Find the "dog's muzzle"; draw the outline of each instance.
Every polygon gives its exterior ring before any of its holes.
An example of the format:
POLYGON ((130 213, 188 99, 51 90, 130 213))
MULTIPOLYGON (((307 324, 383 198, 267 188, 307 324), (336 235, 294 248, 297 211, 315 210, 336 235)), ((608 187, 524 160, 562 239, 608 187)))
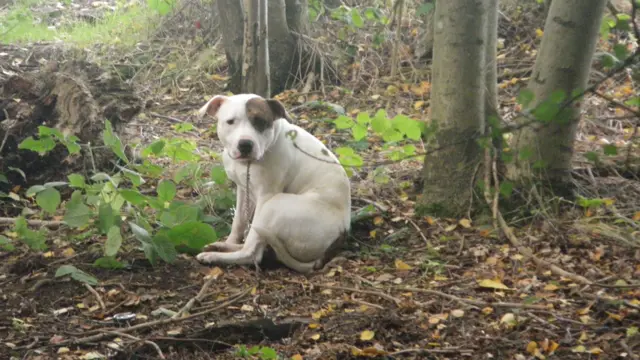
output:
POLYGON ((245 139, 243 139, 238 142, 237 148, 240 154, 240 157, 245 158, 252 154, 254 146, 254 145, 253 141, 245 139))

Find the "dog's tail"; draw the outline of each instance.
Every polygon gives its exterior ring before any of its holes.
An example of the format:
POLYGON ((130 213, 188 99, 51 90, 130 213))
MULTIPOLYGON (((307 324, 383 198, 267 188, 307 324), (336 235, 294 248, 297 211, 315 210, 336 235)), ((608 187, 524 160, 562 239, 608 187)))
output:
POLYGON ((315 270, 317 265, 317 261, 307 262, 301 262, 293 257, 282 243, 282 241, 270 231, 264 228, 258 226, 252 225, 251 229, 256 231, 260 237, 262 237, 273 249, 278 259, 285 265, 294 270, 304 274, 309 273, 315 270))

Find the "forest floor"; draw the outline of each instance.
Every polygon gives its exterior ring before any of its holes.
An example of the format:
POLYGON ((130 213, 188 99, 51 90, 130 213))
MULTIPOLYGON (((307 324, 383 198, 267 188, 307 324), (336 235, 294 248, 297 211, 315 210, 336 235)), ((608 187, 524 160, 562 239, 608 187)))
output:
MULTIPOLYGON (((48 252, 35 252, 19 245, 14 252, 0 252, 0 358, 31 359, 229 359, 246 358, 327 359, 377 358, 382 359, 640 359, 640 181, 632 176, 592 167, 584 156, 591 151, 602 153, 602 144, 633 141, 633 118, 592 94, 585 101, 585 112, 577 140, 576 185, 584 198, 607 200, 586 209, 577 205, 558 218, 549 204, 541 204, 539 214, 510 224, 520 245, 530 248, 542 262, 529 259, 487 219, 437 219, 413 214, 422 162, 410 159, 381 168, 389 181, 385 184, 375 183, 373 169, 364 166, 352 176, 353 210, 360 215, 353 227, 345 259, 323 273, 302 276, 282 267, 202 266, 192 256, 180 255, 176 263, 151 266, 142 252, 134 249, 118 255, 130 264, 120 271, 95 268, 91 265, 100 254, 91 249, 105 240, 93 232, 59 228, 48 232, 48 252), (69 263, 100 279, 93 288, 70 279, 53 277, 57 267, 69 263), (201 293, 188 317, 169 318, 201 293), (544 265, 546 261, 570 272, 564 276, 544 265), (115 321, 114 315, 135 314, 129 321, 115 321), (572 273, 590 279, 589 285, 572 273)), ((126 128, 127 139, 147 144, 162 136, 192 139, 202 148, 220 148, 210 123, 194 121, 195 111, 209 98, 220 91, 225 79, 224 68, 207 68, 199 64, 220 58, 219 54, 196 55, 203 48, 183 39, 170 46, 170 38, 150 45, 157 55, 148 63, 135 62, 150 51, 142 47, 116 58, 119 65, 129 64, 148 106, 126 128), (193 129, 180 131, 182 123, 193 123, 193 129), (180 67, 187 58, 191 67, 180 67)), ((427 71, 413 69, 395 78, 373 76, 365 66, 343 69, 350 81, 316 91, 290 90, 278 96, 304 128, 334 148, 347 140, 328 120, 336 115, 306 105, 319 99, 342 106, 349 115, 385 108, 391 114, 401 113, 426 120, 430 86, 427 71)), ((534 27, 522 32, 530 36, 509 40, 499 55, 501 112, 507 121, 518 111, 515 99, 519 86, 526 82, 539 40, 534 27)), ((0 47, 0 60, 14 71, 36 69, 41 59, 29 55, 42 44, 0 47)), ((603 82, 600 91, 622 102, 640 89, 627 72, 603 82)), ((372 138, 361 152, 367 164, 380 160, 380 139, 372 138)), ((103 47, 93 58, 115 67, 115 56, 103 47)), ((195 189, 180 188, 177 196, 188 201, 198 198, 195 189)), ((175 164, 161 163, 170 177, 175 164)), ((604 76, 595 67, 593 78, 604 76)), ((373 55, 361 64, 377 61, 373 55)))

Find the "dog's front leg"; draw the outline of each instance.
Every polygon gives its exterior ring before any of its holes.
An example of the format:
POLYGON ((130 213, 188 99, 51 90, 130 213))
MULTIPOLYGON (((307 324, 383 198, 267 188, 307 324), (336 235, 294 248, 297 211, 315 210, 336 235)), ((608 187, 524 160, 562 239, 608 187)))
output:
POLYGON ((242 242, 244 239, 245 231, 250 220, 247 216, 252 217, 253 205, 251 202, 247 203, 246 192, 243 186, 238 186, 237 191, 236 207, 234 216, 232 221, 231 232, 224 242, 219 241, 208 245, 202 251, 209 251, 228 252, 240 250, 242 247, 242 242))

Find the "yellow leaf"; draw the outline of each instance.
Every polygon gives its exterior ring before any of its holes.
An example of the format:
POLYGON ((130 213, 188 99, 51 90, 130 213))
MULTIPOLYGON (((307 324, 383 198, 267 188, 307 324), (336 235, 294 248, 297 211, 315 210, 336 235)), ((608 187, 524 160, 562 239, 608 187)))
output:
POLYGON ((518 323, 517 322, 515 315, 512 313, 508 313, 504 315, 503 315, 500 321, 500 322, 509 326, 514 326, 518 323))
POLYGON ((292 356, 291 359, 292 360, 303 360, 303 359, 302 355, 298 354, 296 354, 292 356))
POLYGON ((384 223, 384 219, 380 216, 376 216, 378 217, 375 217, 373 222, 374 224, 374 225, 378 226, 384 223))
POLYGON ((416 101, 413 106, 415 110, 418 110, 423 107, 425 102, 423 101, 416 101))
POLYGON ((457 228, 457 224, 454 224, 450 225, 444 229, 446 233, 447 232, 450 232, 457 228))
POLYGON ((167 69, 170 70, 174 69, 178 66, 177 65, 176 63, 168 63, 167 65, 167 69))
POLYGON ((312 335, 311 338, 311 339, 315 340, 319 340, 321 335, 316 333, 317 334, 312 335))
POLYGON ((533 354, 534 354, 537 349, 537 343, 534 341, 530 341, 527 345, 526 350, 528 353, 533 354))
POLYGON ((62 253, 63 256, 67 258, 71 257, 75 255, 75 252, 73 248, 69 247, 70 248, 66 248, 62 253))
POLYGON ((396 269, 402 271, 406 271, 411 270, 414 268, 401 260, 400 259, 396 259, 395 262, 396 269))
POLYGON ((375 230, 371 230, 369 234, 369 235, 371 238, 375 238, 377 233, 377 231, 375 230))
POLYGON ((368 341, 374 338, 375 334, 375 332, 370 330, 364 330, 360 335, 360 340, 364 341, 368 341))
POLYGON ((45 252, 43 255, 44 258, 49 258, 54 256, 55 255, 53 251, 47 251, 49 252, 45 252))
POLYGON ((635 221, 640 221, 640 211, 639 211, 634 214, 632 219, 635 221))
POLYGON ((224 81, 228 80, 228 77, 223 76, 218 74, 212 74, 210 78, 215 81, 224 81))
POLYGON ((307 326, 311 329, 315 329, 319 327, 319 324, 315 323, 311 323, 307 326))
POLYGON ((536 34, 536 36, 537 38, 541 38, 543 36, 544 32, 539 28, 535 30, 536 34))
POLYGON ((558 289, 558 286, 557 286, 553 284, 547 284, 546 286, 545 284, 544 290, 547 291, 554 291, 558 289))
POLYGON ((451 311, 451 315, 454 317, 459 318, 463 316, 464 316, 464 311, 460 309, 456 309, 451 311))
POLYGON ((445 276, 439 275, 435 275, 434 278, 435 281, 446 281, 449 279, 445 276))
POLYGON ((461 219, 459 222, 459 224, 465 228, 470 228, 471 226, 471 221, 468 219, 461 219))
POLYGON ((588 306, 584 308, 578 310, 577 313, 579 315, 584 315, 588 314, 590 310, 590 306, 588 306))
POLYGON ((548 351, 550 355, 551 354, 553 353, 559 348, 559 344, 557 342, 553 341, 551 341, 550 344, 548 351))
POLYGON ((485 315, 489 315, 489 314, 493 313, 494 309, 490 307, 486 307, 482 309, 482 313, 485 315))
POLYGON ((581 345, 574 347, 571 351, 574 353, 582 353, 586 352, 586 347, 582 345, 581 345))
POLYGON ((512 290, 498 280, 488 279, 483 279, 478 283, 480 287, 496 289, 505 290, 512 290))
POLYGON ((603 350, 597 347, 595 347, 590 349, 589 348, 589 353, 596 355, 602 354, 603 350))
POLYGON ((589 338, 587 334, 585 333, 587 332, 582 332, 578 340, 581 343, 587 341, 589 338))
POLYGON ((215 268, 210 269, 205 277, 205 279, 208 279, 212 278, 215 280, 219 278, 223 273, 223 270, 219 267, 213 267, 215 268))
POLYGON ((251 292, 251 295, 255 295, 257 292, 257 287, 255 287, 251 290, 250 294, 251 292))
POLYGON ((623 317, 621 315, 609 312, 605 312, 609 315, 609 317, 618 321, 622 321, 623 317))

